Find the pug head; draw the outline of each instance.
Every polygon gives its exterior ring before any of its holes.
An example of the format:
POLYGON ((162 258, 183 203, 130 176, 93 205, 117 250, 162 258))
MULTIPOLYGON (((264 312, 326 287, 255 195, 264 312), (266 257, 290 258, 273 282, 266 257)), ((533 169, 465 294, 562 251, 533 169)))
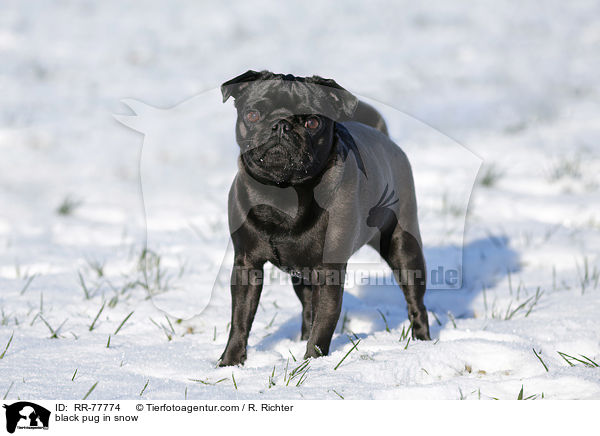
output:
POLYGON ((335 143, 335 122, 351 119, 359 100, 331 79, 325 79, 318 76, 306 77, 278 74, 266 71, 257 72, 250 70, 245 73, 224 83, 221 87, 224 103, 230 97, 234 98, 237 111, 236 138, 241 151, 241 162, 248 173, 262 183, 290 186, 304 183, 319 175, 327 165, 335 143))

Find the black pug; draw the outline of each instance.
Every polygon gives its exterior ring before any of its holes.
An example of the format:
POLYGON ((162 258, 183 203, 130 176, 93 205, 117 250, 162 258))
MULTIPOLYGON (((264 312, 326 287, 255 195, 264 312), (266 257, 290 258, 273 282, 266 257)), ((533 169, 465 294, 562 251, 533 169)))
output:
POLYGON ((427 312, 423 302, 425 291, 425 265, 420 239, 413 179, 409 162, 402 150, 390 140, 384 120, 375 109, 361 101, 330 79, 249 71, 221 85, 223 102, 233 96, 237 111, 236 138, 240 147, 239 170, 229 194, 229 225, 235 252, 231 282, 232 312, 230 335, 219 364, 225 366, 245 363, 249 333, 257 309, 262 288, 264 264, 268 261, 292 275, 294 289, 303 306, 301 339, 308 340, 305 358, 327 355, 340 314, 347 261, 353 253, 366 243, 376 248, 391 268, 405 295, 414 339, 430 340, 427 312))

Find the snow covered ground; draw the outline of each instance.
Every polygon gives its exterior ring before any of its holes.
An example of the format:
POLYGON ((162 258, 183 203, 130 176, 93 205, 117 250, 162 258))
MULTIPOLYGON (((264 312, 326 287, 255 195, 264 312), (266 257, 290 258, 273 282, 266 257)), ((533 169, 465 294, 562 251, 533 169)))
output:
MULTIPOLYGON (((286 2, 286 6, 265 1, 220 3, 184 1, 165 7, 163 2, 107 1, 8 1, 3 2, 0 24, 0 394, 7 399, 81 399, 95 385, 89 399, 280 399, 516 399, 522 387, 524 397, 551 399, 600 399, 600 301, 600 50, 600 6, 595 2, 481 2, 457 4, 438 1, 420 7, 412 2, 344 2, 344 7, 327 3, 286 2), (275 283, 265 287, 251 336, 245 367, 214 368, 227 339, 230 305, 227 278, 214 281, 222 265, 227 268, 226 193, 235 172, 234 111, 231 103, 222 106, 217 86, 250 68, 328 77, 377 104, 387 118, 392 137, 405 149, 414 167, 422 232, 429 266, 452 264, 464 241, 461 290, 430 289, 427 295, 433 342, 408 342, 400 336, 409 327, 402 292, 393 286, 355 285, 348 288, 330 356, 312 361, 292 378, 306 344, 300 341, 300 305, 289 285, 275 283), (113 115, 133 115, 124 98, 144 122, 145 137, 119 123, 113 115), (465 223, 463 211, 470 197, 460 190, 476 177, 465 223), (143 256, 147 218, 150 251, 143 256), (359 345, 336 367, 359 338, 359 345)), ((352 259, 356 269, 364 264, 379 268, 371 251, 363 250, 352 259)))

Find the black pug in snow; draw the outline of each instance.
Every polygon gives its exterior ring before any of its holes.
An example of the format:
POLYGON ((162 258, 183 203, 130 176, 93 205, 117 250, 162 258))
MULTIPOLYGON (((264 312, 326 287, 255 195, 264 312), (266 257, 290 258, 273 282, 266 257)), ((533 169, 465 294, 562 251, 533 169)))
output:
POLYGON ((249 71, 221 85, 223 101, 233 96, 237 111, 236 138, 240 147, 239 170, 229 194, 229 225, 235 252, 231 282, 232 314, 229 340, 220 359, 220 366, 243 364, 246 359, 247 342, 262 290, 263 266, 268 261, 292 275, 295 292, 303 305, 301 338, 308 341, 305 358, 326 355, 341 311, 343 287, 347 261, 353 253, 366 243, 376 248, 391 268, 405 295, 414 339, 430 340, 427 312, 423 302, 425 290, 425 268, 417 217, 417 208, 410 164, 401 149, 389 139, 385 123, 378 112, 329 79, 249 71))

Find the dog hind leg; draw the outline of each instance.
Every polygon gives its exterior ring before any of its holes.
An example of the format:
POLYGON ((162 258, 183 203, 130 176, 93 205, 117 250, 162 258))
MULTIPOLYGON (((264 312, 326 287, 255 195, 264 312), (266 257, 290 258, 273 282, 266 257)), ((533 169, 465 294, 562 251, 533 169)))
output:
POLYGON ((383 234, 380 253, 392 270, 396 280, 402 289, 406 300, 409 319, 412 325, 412 339, 431 340, 430 335, 427 311, 423 301, 426 288, 426 265, 421 247, 416 238, 409 233, 397 226, 392 233, 387 235, 383 234))

